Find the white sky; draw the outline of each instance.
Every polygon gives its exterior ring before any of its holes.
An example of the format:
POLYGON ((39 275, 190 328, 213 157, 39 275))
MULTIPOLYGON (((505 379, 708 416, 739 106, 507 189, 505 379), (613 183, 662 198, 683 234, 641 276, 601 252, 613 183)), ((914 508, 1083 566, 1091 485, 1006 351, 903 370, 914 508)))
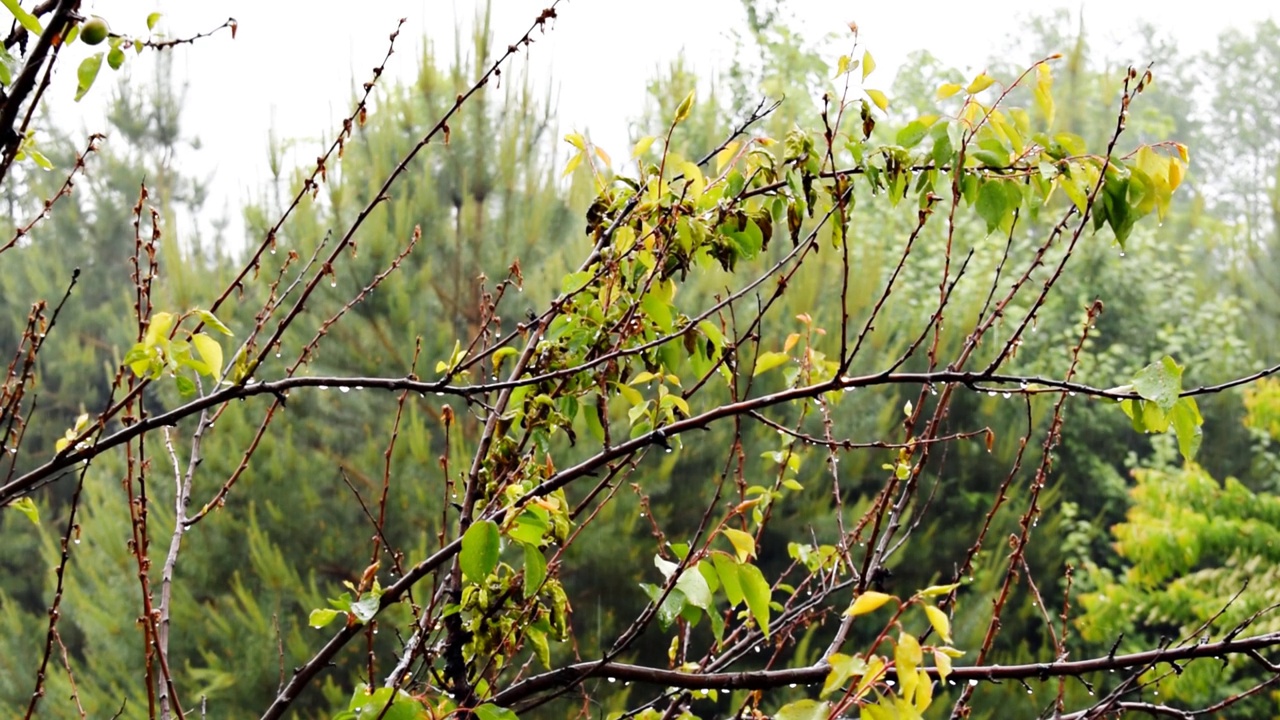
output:
MULTIPOLYGON (((266 185, 266 132, 273 125, 280 136, 312 139, 298 150, 300 159, 314 158, 321 134, 332 136, 335 124, 346 112, 353 78, 362 83, 385 52, 388 35, 399 17, 408 18, 387 72, 394 78, 412 78, 423 35, 451 43, 456 21, 470 22, 482 0, 366 0, 362 3, 289 0, 86 0, 82 10, 109 18, 115 31, 145 36, 145 16, 153 10, 163 12, 162 29, 179 38, 214 28, 232 15, 240 25, 234 42, 226 32, 176 50, 175 78, 191 85, 184 117, 185 133, 199 137, 202 149, 185 153, 182 169, 212 177, 214 196, 207 209, 232 216, 231 242, 239 241, 238 208, 266 185)), ((743 27, 745 14, 739 0, 563 0, 558 7, 559 18, 512 70, 525 65, 537 81, 558 91, 561 131, 589 129, 594 140, 616 157, 627 157, 627 122, 639 115, 646 80, 682 50, 700 76, 725 67, 731 60, 731 30, 743 27)), ((1167 29, 1189 52, 1209 48, 1226 26, 1246 27, 1276 13, 1261 2, 1218 0, 1210 13, 1204 4, 1166 0, 1042 0, 1031 2, 1012 0, 887 2, 883 0, 789 0, 798 26, 813 40, 844 29, 851 19, 859 24, 863 45, 875 54, 879 68, 868 83, 887 88, 898 65, 909 51, 925 47, 948 64, 970 71, 1009 41, 1030 9, 1063 6, 1083 11, 1095 48, 1102 50, 1131 36, 1140 18, 1167 29)), ((74 68, 89 49, 77 42, 64 57, 63 67, 50 92, 60 125, 74 127, 77 113, 86 132, 103 130, 102 101, 108 96, 107 87, 96 87, 81 105, 67 102, 74 93, 74 68)), ((495 43, 499 48, 515 41, 550 0, 493 0, 495 43)), ((105 66, 99 84, 111 77, 105 66)))

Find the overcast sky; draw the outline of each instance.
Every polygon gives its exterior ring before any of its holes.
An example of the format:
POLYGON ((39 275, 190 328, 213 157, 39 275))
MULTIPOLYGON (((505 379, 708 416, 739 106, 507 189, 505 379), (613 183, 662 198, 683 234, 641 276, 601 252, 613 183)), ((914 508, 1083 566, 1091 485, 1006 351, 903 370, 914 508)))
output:
MULTIPOLYGON (((145 36, 145 16, 155 10, 163 13, 162 29, 179 38, 216 27, 231 16, 239 22, 236 40, 224 32, 176 51, 175 78, 191 85, 184 117, 186 133, 199 137, 202 149, 184 154, 182 168, 213 178, 214 199, 208 210, 232 214, 234 233, 239 233, 238 207, 257 195, 266 180, 266 136, 271 126, 282 136, 313 140, 300 157, 311 158, 322 134, 332 136, 336 121, 346 114, 353 74, 362 83, 385 52, 388 35, 399 17, 408 18, 388 70, 392 78, 411 79, 423 35, 450 44, 456 22, 469 23, 484 0, 367 0, 358 3, 327 0, 224 0, 216 3, 185 0, 85 0, 83 11, 109 17, 115 31, 145 36)), ((558 94, 561 131, 590 129, 592 137, 615 157, 627 157, 627 122, 640 111, 646 79, 682 51, 700 75, 723 69, 731 61, 732 31, 743 26, 745 16, 740 0, 563 0, 558 7, 559 18, 517 63, 558 94)), ((881 87, 887 88, 898 65, 909 51, 925 47, 949 64, 970 71, 1007 43, 1031 9, 1063 6, 1084 14, 1096 50, 1122 46, 1143 18, 1165 29, 1189 51, 1207 49, 1227 26, 1246 28, 1273 14, 1264 3, 1223 0, 1207 5, 1154 0, 1019 1, 1013 0, 888 2, 884 0, 790 0, 796 23, 813 40, 844 29, 849 21, 858 22, 864 46, 876 55, 881 87)), ((67 54, 51 93, 59 97, 53 108, 64 128, 77 113, 86 132, 105 129, 101 103, 109 95, 102 86, 80 105, 66 102, 74 92, 74 68, 89 49, 78 43, 67 54)), ((493 0, 495 43, 499 48, 515 41, 550 0, 493 0)))

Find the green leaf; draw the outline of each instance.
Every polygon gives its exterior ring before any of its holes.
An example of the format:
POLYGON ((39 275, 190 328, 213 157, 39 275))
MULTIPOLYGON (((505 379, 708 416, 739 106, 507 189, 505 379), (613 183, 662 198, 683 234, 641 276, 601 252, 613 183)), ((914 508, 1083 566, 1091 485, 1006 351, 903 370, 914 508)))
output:
POLYGON ((508 709, 500 707, 491 703, 486 703, 479 706, 474 709, 475 714, 479 716, 481 720, 518 720, 518 716, 512 711, 508 709))
POLYGON ((547 561, 541 550, 532 545, 524 545, 524 597, 528 599, 536 595, 547 575, 547 561))
POLYGON ((117 70, 122 66, 125 61, 126 56, 122 49, 118 46, 111 49, 107 55, 107 63, 112 70, 117 70))
POLYGON ((753 376, 758 376, 768 371, 783 365, 791 359, 787 353, 779 352, 766 352, 760 354, 757 359, 755 367, 753 371, 753 376))
MULTIPOLYGON (((680 574, 674 586, 691 605, 705 609, 710 608, 712 599, 710 588, 705 578, 694 568, 686 568, 680 574)), ((668 561, 655 554, 654 564, 667 579, 679 569, 679 564, 668 561)))
POLYGON ((725 528, 722 532, 734 547, 735 549, 738 562, 742 563, 756 554, 756 544, 754 536, 746 532, 740 530, 729 528, 725 528))
POLYGON ((23 497, 13 502, 9 506, 24 514, 32 523, 38 526, 40 524, 38 508, 32 499, 28 497, 23 497))
POLYGON ((840 653, 834 653, 827 659, 831 669, 824 681, 821 693, 824 696, 835 690, 843 687, 851 677, 860 676, 867 670, 867 662, 858 656, 850 656, 840 653))
POLYGON ((758 567, 750 564, 743 564, 739 566, 739 578, 749 614, 756 622, 764 635, 768 638, 769 632, 771 589, 769 584, 758 567))
POLYGON ((1182 368, 1168 355, 1160 360, 1142 369, 1135 375, 1132 383, 1135 392, 1144 399, 1152 401, 1165 411, 1171 410, 1177 401, 1182 388, 1182 368))
POLYGON ((26 10, 22 8, 18 0, 0 0, 8 10, 12 13, 19 23, 31 33, 35 35, 41 35, 43 32, 43 27, 37 18, 26 10))
POLYGON ((727 554, 716 552, 710 555, 723 589, 731 607, 735 607, 745 599, 740 582, 739 566, 727 554))
POLYGON ((319 628, 323 628, 333 621, 339 614, 346 614, 341 611, 334 609, 316 609, 310 613, 308 622, 312 627, 319 628))
MULTIPOLYGON (((658 608, 657 614, 660 626, 665 631, 679 617, 685 606, 686 599, 683 593, 678 589, 672 589, 666 598, 658 608)), ((648 583, 640 583, 641 587, 655 603, 662 594, 662 588, 648 583)))
POLYGON ((929 126, 919 120, 916 120, 909 123, 898 132, 895 139, 895 144, 899 145, 905 148, 910 149, 916 145, 928 134, 929 126))
POLYGON ((510 538, 526 545, 531 545, 536 548, 540 543, 546 532, 551 526, 547 521, 531 510, 526 509, 517 519, 516 524, 507 532, 510 538))
POLYGON ((482 582, 497 565, 500 547, 500 534, 498 526, 490 520, 482 520, 472 524, 463 536, 459 559, 464 576, 474 582, 482 582))
POLYGON ((1008 209, 1006 195, 1001 185, 1003 181, 995 180, 988 180, 981 185, 976 204, 976 209, 980 217, 987 223, 987 233, 994 231, 1002 222, 1008 209))
POLYGON ((158 12, 153 12, 148 15, 146 19, 146 24, 149 31, 154 30, 155 26, 161 18, 162 14, 158 12))
POLYGON ((350 607, 352 615, 361 623, 366 623, 373 619, 377 612, 380 604, 378 595, 371 593, 366 593, 356 602, 352 603, 350 607))
POLYGON ((233 335, 232 331, 220 320, 212 313, 207 310, 196 309, 191 312, 204 324, 224 335, 229 336, 233 335))
POLYGON ((41 152, 29 146, 22 150, 35 164, 45 170, 52 170, 54 167, 53 163, 41 152))
POLYGON ((812 699, 805 699, 790 703, 778 709, 773 716, 775 720, 827 720, 830 710, 830 703, 817 701, 812 699))
POLYGON ((691 90, 684 100, 680 104, 677 108, 674 120, 675 123, 679 123, 685 120, 688 116, 691 110, 696 94, 696 90, 691 90))
POLYGON ((99 52, 84 59, 81 63, 77 71, 78 85, 74 100, 79 101, 89 91, 99 73, 103 57, 103 53, 99 52))
POLYGON ((1203 418, 1200 413, 1195 399, 1190 397, 1182 397, 1177 400, 1170 413, 1173 427, 1177 438, 1180 452, 1187 462, 1193 461, 1203 439, 1202 430, 1203 418))
POLYGON ((222 348, 219 343, 210 336, 204 333, 196 333, 190 341, 207 365, 208 371, 203 374, 216 378, 221 374, 223 360, 222 348))
POLYGON ((193 380, 183 375, 179 375, 175 377, 175 383, 180 394, 184 397, 188 397, 195 394, 197 390, 197 385, 193 380))

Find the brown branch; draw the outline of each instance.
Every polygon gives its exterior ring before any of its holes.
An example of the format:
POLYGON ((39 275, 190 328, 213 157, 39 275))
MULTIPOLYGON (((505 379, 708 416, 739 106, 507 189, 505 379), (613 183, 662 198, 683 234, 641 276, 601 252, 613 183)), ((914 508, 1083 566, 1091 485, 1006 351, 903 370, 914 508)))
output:
MULTIPOLYGON (((799 668, 737 672, 695 673, 622 663, 585 662, 559 668, 530 678, 495 695, 491 702, 506 707, 544 691, 560 687, 566 678, 612 677, 625 681, 686 689, 759 690, 823 683, 831 669, 826 663, 799 668)), ((1240 639, 1170 649, 1146 651, 1123 655, 1108 655, 1085 660, 1011 665, 985 665, 954 668, 945 678, 949 681, 965 681, 1043 680, 1053 677, 1074 677, 1093 673, 1205 658, 1221 658, 1280 646, 1280 633, 1269 633, 1240 639)), ((886 670, 885 679, 896 679, 896 671, 886 670)), ((927 673, 937 678, 937 668, 927 668, 927 673)))

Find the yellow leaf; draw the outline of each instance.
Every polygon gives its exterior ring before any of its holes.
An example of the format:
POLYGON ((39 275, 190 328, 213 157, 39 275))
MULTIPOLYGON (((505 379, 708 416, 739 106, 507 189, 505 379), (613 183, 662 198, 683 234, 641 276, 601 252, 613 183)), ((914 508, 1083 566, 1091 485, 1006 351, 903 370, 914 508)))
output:
POLYGON ((634 147, 632 154, 632 158, 638 158, 646 153, 655 140, 655 136, 644 136, 639 139, 634 147))
POLYGON ((913 698, 919 679, 916 670, 922 658, 922 652, 918 642, 913 635, 903 632, 899 637, 894 653, 895 668, 900 686, 900 696, 909 701, 913 698))
POLYGON ((885 593, 874 591, 866 591, 856 599, 844 613, 847 616, 857 616, 873 612, 895 597, 885 593))
POLYGON ((895 651, 895 661, 899 672, 913 672, 923 662, 923 651, 914 635, 903 631, 899 636, 895 651))
POLYGON ((565 169, 562 174, 562 177, 567 177, 577 168, 582 161, 583 155, 581 152, 573 156, 568 162, 565 169))
POLYGON ((936 92, 937 99, 942 100, 953 96, 962 90, 962 86, 956 83, 946 83, 941 85, 936 92))
POLYGON ((841 55, 838 60, 836 73, 835 77, 837 78, 849 72, 851 59, 848 55, 841 55))
POLYGON ((1169 167, 1167 176, 1170 191, 1176 190, 1183 178, 1184 172, 1184 166, 1179 162, 1175 161, 1171 161, 1169 167))
POLYGON ((799 340, 800 336, 797 332, 789 334, 784 343, 784 352, 790 352, 799 340))
POLYGON ((889 101, 886 95, 881 91, 873 89, 866 89, 865 91, 876 106, 883 111, 887 111, 889 101))
POLYGON ((934 597, 948 594, 959 587, 960 583, 951 583, 953 584, 931 586, 926 588, 918 593, 918 597, 934 597))
POLYGON ((884 659, 879 656, 873 656, 868 662, 865 672, 854 693, 854 699, 859 699, 865 695, 882 676, 887 668, 884 659))
POLYGON ((933 652, 935 664, 938 670, 939 679, 945 681, 947 676, 951 674, 952 670, 952 661, 950 656, 940 650, 936 649, 933 652))
POLYGON ((935 606, 931 605, 924 605, 924 610, 931 625, 944 642, 951 643, 950 632, 950 622, 948 616, 941 610, 935 606))
POLYGON ((864 51, 864 55, 862 63, 862 77, 864 81, 874 70, 876 66, 874 59, 869 51, 864 51))
POLYGON ((966 89, 966 92, 971 95, 981 92, 991 86, 995 82, 993 78, 984 72, 975 77, 966 89))
POLYGON ((586 146, 584 137, 578 133, 570 133, 565 136, 564 140, 576 148, 581 151, 585 151, 586 146))
POLYGON ((1054 102, 1051 91, 1052 85, 1052 75, 1048 63, 1041 63, 1037 68, 1037 81, 1033 93, 1034 99, 1037 107, 1045 119, 1046 126, 1052 126, 1055 112, 1054 102))
POLYGON ((726 165, 735 157, 737 151, 740 146, 740 142, 734 141, 727 144, 716 156, 716 170, 717 174, 721 172, 726 165))
POLYGON ((756 553, 756 546, 755 539, 751 534, 738 530, 730 528, 725 528, 722 532, 735 548, 738 563, 741 564, 756 553))
POLYGON ((610 157, 604 150, 597 146, 593 146, 593 150, 599 159, 607 166, 611 166, 612 162, 610 157))
POLYGON ((933 683, 927 672, 922 669, 917 671, 917 683, 915 689, 914 697, 912 700, 913 704, 918 711, 922 713, 928 708, 932 700, 932 695, 933 683))

